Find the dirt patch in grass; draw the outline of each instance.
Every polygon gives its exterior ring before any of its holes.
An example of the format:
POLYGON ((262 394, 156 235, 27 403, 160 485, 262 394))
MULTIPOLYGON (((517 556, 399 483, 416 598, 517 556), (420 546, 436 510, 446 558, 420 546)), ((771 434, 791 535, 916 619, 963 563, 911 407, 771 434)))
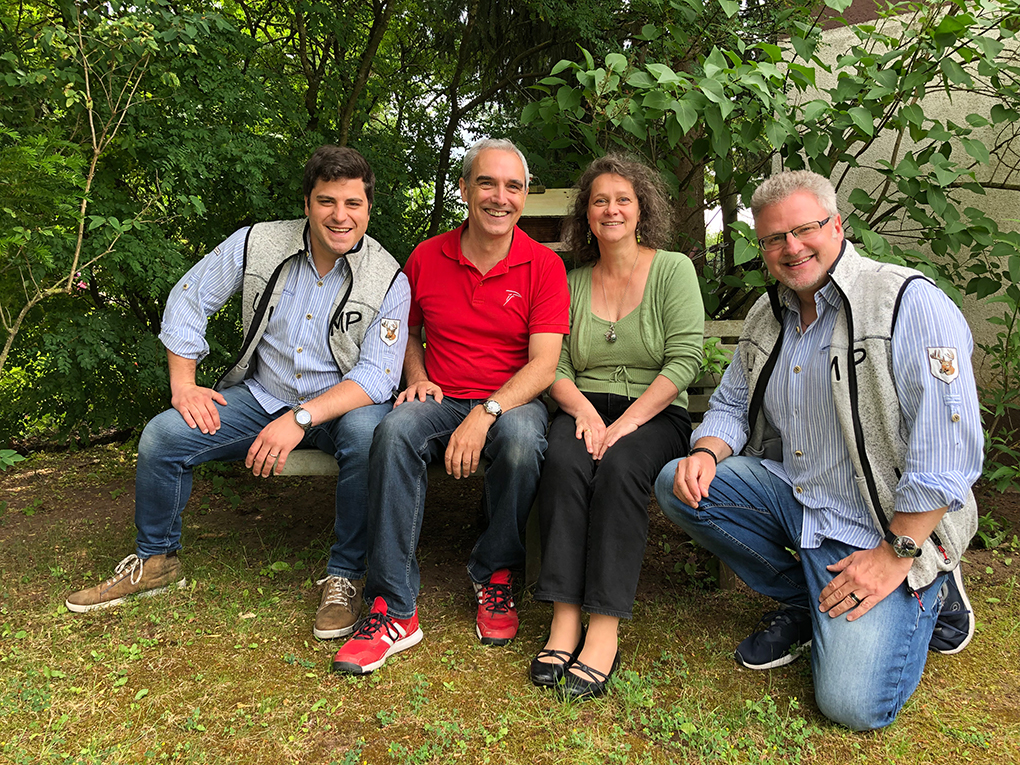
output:
POLYGON ((315 642, 309 634, 332 533, 335 483, 329 478, 256 479, 238 467, 209 467, 199 472, 185 519, 183 559, 192 585, 172 595, 82 617, 69 616, 61 606, 67 591, 109 576, 115 563, 133 550, 134 454, 129 448, 107 445, 76 452, 36 455, 0 476, 0 658, 0 761, 316 763, 464 762, 523 763, 703 762, 906 763, 953 760, 1012 764, 1020 731, 1016 572, 1020 565, 1020 495, 976 489, 990 548, 968 550, 965 572, 978 616, 978 636, 960 656, 931 656, 922 684, 892 728, 860 737, 827 723, 813 705, 809 664, 803 660, 771 672, 736 671, 732 649, 771 603, 742 587, 732 592, 715 589, 712 561, 654 506, 634 617, 620 633, 624 666, 611 696, 584 706, 561 704, 527 683, 527 664, 544 641, 551 609, 524 593, 520 599, 521 633, 507 649, 484 649, 474 640, 474 610, 465 564, 480 527, 480 480, 434 480, 429 489, 421 548, 423 646, 393 657, 383 669, 366 678, 345 678, 328 672, 335 644, 315 642))

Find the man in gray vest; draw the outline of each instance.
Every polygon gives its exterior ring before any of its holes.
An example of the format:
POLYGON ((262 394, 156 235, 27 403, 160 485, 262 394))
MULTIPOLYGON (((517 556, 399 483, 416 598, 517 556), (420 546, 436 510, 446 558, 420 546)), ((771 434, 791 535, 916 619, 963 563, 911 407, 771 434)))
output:
POLYGON ((65 603, 69 611, 83 612, 115 605, 132 596, 149 595, 186 585, 177 551, 181 548, 182 514, 191 491, 193 466, 212 460, 241 460, 259 477, 281 472, 291 451, 303 443, 334 455, 340 468, 336 496, 335 535, 313 633, 321 640, 349 635, 360 611, 365 570, 368 455, 374 429, 388 411, 399 381, 406 342, 410 290, 398 264, 380 244, 366 234, 373 201, 375 177, 364 157, 350 147, 322 146, 309 158, 304 175, 305 219, 255 224, 237 231, 192 268, 171 291, 159 337, 167 349, 173 407, 149 421, 140 439, 136 479, 137 550, 119 562, 111 579, 71 595, 65 603), (196 385, 196 364, 210 352, 205 337, 207 319, 240 289, 244 334, 238 358, 213 389, 196 385))
POLYGON ((765 670, 791 663, 809 643, 816 702, 825 716, 856 731, 888 726, 918 685, 929 650, 950 654, 964 650, 976 625, 959 564, 978 523, 972 485, 981 473, 983 437, 971 360, 972 338, 965 320, 953 302, 920 272, 864 258, 845 237, 832 183, 813 172, 793 171, 772 176, 754 193, 751 203, 759 245, 768 271, 779 281, 749 311, 736 353, 701 425, 693 434, 690 456, 666 465, 656 483, 656 496, 666 514, 730 567, 752 588, 787 606, 764 616, 758 629, 737 647, 734 658, 748 669, 765 670))

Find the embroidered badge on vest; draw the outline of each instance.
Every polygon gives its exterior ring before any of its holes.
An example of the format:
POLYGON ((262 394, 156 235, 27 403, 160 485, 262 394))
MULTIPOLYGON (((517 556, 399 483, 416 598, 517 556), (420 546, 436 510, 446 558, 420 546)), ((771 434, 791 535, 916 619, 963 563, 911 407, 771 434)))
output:
POLYGON ((398 319, 385 318, 380 319, 380 339, 388 346, 392 346, 397 342, 400 323, 398 319))
POLYGON ((929 358, 930 372, 936 378, 948 384, 955 380, 959 375, 959 371, 956 363, 957 352, 955 348, 949 347, 936 347, 927 349, 929 358))

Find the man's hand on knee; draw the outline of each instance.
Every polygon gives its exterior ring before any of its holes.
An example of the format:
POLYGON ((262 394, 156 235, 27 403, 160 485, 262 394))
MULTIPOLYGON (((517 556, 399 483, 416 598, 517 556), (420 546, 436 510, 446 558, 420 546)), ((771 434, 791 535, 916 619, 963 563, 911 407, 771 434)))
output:
POLYGON ((457 479, 473 474, 478 468, 482 451, 488 431, 495 419, 480 406, 476 406, 468 414, 451 436, 445 454, 445 465, 447 473, 457 479))
POLYGON ((268 477, 275 467, 275 474, 282 473, 289 453, 300 443, 304 435, 304 430, 296 421, 293 414, 289 411, 267 425, 258 435, 247 453, 245 464, 257 476, 268 477))
POLYGON ((426 379, 415 383, 409 384, 408 387, 397 396, 394 406, 398 406, 406 401, 412 401, 416 400, 424 402, 428 395, 432 395, 435 401, 439 403, 443 400, 443 395, 441 387, 426 379))
POLYGON ((181 415, 190 428, 199 428, 203 434, 213 434, 220 428, 220 420, 216 403, 227 407, 227 401, 221 393, 212 389, 194 385, 185 386, 172 397, 171 404, 181 415))
POLYGON ((859 550, 833 564, 827 566, 827 570, 838 575, 819 593, 819 610, 834 618, 847 612, 847 621, 854 621, 865 614, 903 583, 913 562, 913 558, 899 558, 884 549, 885 544, 873 549, 859 550))
POLYGON ((674 479, 673 492, 676 497, 692 508, 696 508, 702 499, 708 496, 710 485, 716 474, 716 465, 712 456, 702 452, 698 452, 678 461, 674 479))

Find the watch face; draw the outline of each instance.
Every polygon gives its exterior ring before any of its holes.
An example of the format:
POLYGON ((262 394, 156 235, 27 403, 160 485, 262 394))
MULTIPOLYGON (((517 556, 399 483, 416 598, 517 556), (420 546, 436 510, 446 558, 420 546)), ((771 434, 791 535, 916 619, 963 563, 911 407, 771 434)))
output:
POLYGON ((295 416, 296 420, 300 425, 305 426, 310 426, 312 418, 309 412, 300 408, 299 410, 295 411, 295 416))
POLYGON ((492 400, 488 400, 483 405, 486 412, 494 416, 499 416, 502 412, 500 405, 496 401, 492 400))
POLYGON ((915 557, 917 550, 917 545, 910 537, 897 537, 894 545, 894 549, 900 557, 915 557))

